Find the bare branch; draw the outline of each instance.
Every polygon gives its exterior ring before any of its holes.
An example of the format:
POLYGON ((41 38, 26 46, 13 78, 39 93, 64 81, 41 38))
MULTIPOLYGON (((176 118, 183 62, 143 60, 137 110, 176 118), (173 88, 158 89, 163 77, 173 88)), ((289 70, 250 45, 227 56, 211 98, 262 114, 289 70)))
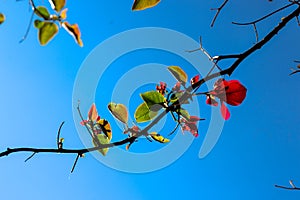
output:
POLYGON ((291 3, 276 10, 256 20, 249 22, 244 23, 236 22, 232 22, 232 24, 238 25, 242 26, 255 24, 261 21, 262 21, 267 18, 287 8, 291 6, 297 4, 294 2, 292 3, 291 3))
POLYGON ((210 10, 216 10, 217 11, 212 21, 210 26, 213 27, 216 20, 221 11, 228 2, 230 0, 224 0, 224 1, 220 7, 218 8, 213 8, 210 10))
POLYGON ((300 188, 295 186, 295 185, 292 180, 289 180, 289 184, 292 186, 290 187, 278 185, 274 185, 275 187, 288 190, 300 190, 300 188))
POLYGON ((188 50, 185 52, 191 53, 196 51, 200 51, 199 50, 203 52, 213 64, 213 66, 208 73, 209 76, 210 74, 214 69, 216 67, 221 71, 222 69, 218 66, 217 62, 218 64, 218 60, 216 60, 214 56, 213 58, 208 52, 209 51, 205 51, 207 50, 203 48, 202 39, 201 35, 199 41, 200 45, 201 46, 197 49, 192 50, 188 50))

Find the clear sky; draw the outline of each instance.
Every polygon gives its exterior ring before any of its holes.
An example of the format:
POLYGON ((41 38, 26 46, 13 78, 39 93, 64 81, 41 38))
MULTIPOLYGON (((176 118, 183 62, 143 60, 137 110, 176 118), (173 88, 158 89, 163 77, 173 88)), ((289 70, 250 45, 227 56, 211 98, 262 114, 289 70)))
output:
MULTIPOLYGON (((238 107, 229 107, 232 116, 224 125, 218 141, 210 153, 201 160, 198 155, 207 133, 212 108, 205 104, 203 97, 198 99, 201 115, 208 120, 199 124, 199 137, 194 140, 182 156, 164 168, 149 173, 126 173, 106 166, 90 153, 78 161, 74 174, 69 174, 76 155, 38 154, 25 164, 24 160, 31 154, 19 153, 0 159, 0 199, 117 199, 252 199, 299 199, 299 192, 277 189, 274 184, 288 185, 288 180, 293 179, 295 184, 300 187, 300 137, 299 102, 300 79, 299 75, 289 76, 290 68, 296 66, 293 60, 299 59, 299 29, 295 19, 270 42, 243 62, 229 79, 238 79, 248 88, 246 100, 238 107)), ((40 46, 37 40, 37 30, 32 27, 26 40, 22 44, 18 44, 26 30, 30 16, 28 1, 2 1, 0 11, 5 13, 7 19, 0 27, 0 89, 1 93, 0 104, 1 119, 0 144, 1 151, 9 147, 55 147, 57 130, 62 121, 66 121, 61 133, 65 140, 64 144, 66 148, 84 148, 89 141, 85 141, 73 119, 74 103, 74 89, 80 71, 84 62, 93 50, 102 42, 121 32, 137 28, 150 27, 166 28, 184 34, 196 43, 201 34, 204 46, 212 55, 236 53, 240 53, 250 47, 256 41, 252 27, 243 27, 232 25, 232 21, 244 22, 255 19, 284 5, 286 1, 230 1, 219 16, 214 28, 210 28, 210 23, 215 13, 209 9, 218 6, 223 1, 178 1, 164 0, 154 8, 139 12, 131 12, 132 1, 92 1, 67 1, 68 19, 71 23, 79 23, 84 44, 83 48, 78 47, 70 36, 62 28, 56 37, 45 47, 40 46)), ((121 55, 110 64, 96 86, 95 97, 81 97, 95 100, 100 115, 112 121, 113 140, 121 139, 125 137, 106 109, 107 103, 112 100, 127 99, 132 119, 135 106, 142 102, 138 94, 155 87, 156 79, 152 82, 147 78, 160 76, 163 70, 141 73, 131 79, 126 79, 119 93, 114 94, 114 84, 126 74, 135 74, 135 66, 144 66, 146 70, 150 62, 156 67, 178 65, 185 69, 190 78, 203 69, 196 69, 186 60, 172 52, 146 48, 121 55), (125 94, 131 83, 138 83, 143 80, 142 86, 130 90, 130 98, 125 94)), ((153 162, 163 162, 169 155, 162 151, 164 145, 151 143, 142 138, 130 150, 138 154, 150 152, 161 152, 161 159, 153 162)), ((257 25, 260 38, 292 10, 288 9, 257 25)), ((127 45, 138 45, 139 38, 146 39, 140 36, 120 43, 98 57, 99 63, 127 45)), ((128 161, 113 155, 114 151, 108 151, 107 159, 110 155, 114 163, 143 166, 149 163, 137 160, 128 161)), ((172 129, 174 124, 168 117, 164 126, 159 128, 165 133, 172 129)), ((211 66, 202 54, 199 58, 200 64, 207 69, 211 66)), ((82 101, 82 111, 87 113, 88 103, 82 101)), ((196 47, 194 46, 182 45, 182 52, 196 47)), ((171 42, 177 49, 181 47, 180 41, 171 42)), ((191 138, 189 133, 182 135, 179 130, 178 137, 191 138)), ((224 61, 220 66, 227 67, 232 62, 224 61)), ((165 75, 171 86, 176 82, 165 75)), ((48 1, 36 1, 46 5, 48 1)), ((165 43, 162 37, 161 44, 165 43)))

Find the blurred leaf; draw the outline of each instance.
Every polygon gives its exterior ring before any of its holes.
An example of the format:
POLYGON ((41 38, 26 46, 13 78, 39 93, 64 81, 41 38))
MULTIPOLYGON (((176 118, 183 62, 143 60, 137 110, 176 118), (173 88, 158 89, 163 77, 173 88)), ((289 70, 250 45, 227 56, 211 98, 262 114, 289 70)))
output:
POLYGON ((187 81, 187 74, 178 66, 169 66, 168 69, 171 73, 181 84, 185 85, 185 84, 187 81))
POLYGON ((102 131, 105 135, 106 136, 107 136, 110 141, 112 138, 112 132, 110 124, 106 119, 100 119, 96 122, 100 125, 102 131))
POLYGON ((190 121, 190 115, 188 111, 182 108, 180 108, 178 112, 180 112, 178 113, 188 121, 189 119, 190 121))
POLYGON ((150 132, 150 136, 153 137, 151 138, 158 142, 162 143, 166 143, 170 142, 170 140, 166 138, 165 138, 159 134, 155 133, 157 132, 152 132, 151 134, 150 132))
POLYGON ((152 120, 157 114, 157 112, 155 112, 151 111, 145 102, 141 104, 140 104, 136 110, 134 114, 134 117, 138 123, 145 122, 152 120))
POLYGON ((66 2, 66 0, 49 0, 49 2, 51 5, 52 9, 56 10, 57 12, 61 11, 61 9, 65 6, 66 2))
POLYGON ((50 14, 47 9, 47 8, 43 6, 40 6, 36 7, 36 8, 34 12, 40 17, 46 20, 49 20, 50 18, 50 14))
POLYGON ((163 95, 157 91, 150 91, 140 94, 141 97, 145 102, 150 109, 151 111, 155 111, 155 112, 161 109, 162 107, 162 105, 165 101, 165 99, 163 95))
POLYGON ((0 13, 0 24, 2 24, 5 20, 5 15, 2 13, 0 13))
POLYGON ((61 11, 60 16, 61 19, 64 20, 67 18, 67 13, 68 9, 66 7, 65 9, 61 11))
MULTIPOLYGON (((100 143, 101 144, 109 144, 110 142, 109 138, 102 134, 98 134, 97 136, 98 140, 100 143)), ((105 148, 103 149, 99 149, 98 151, 104 156, 106 155, 109 149, 110 148, 105 148)), ((97 146, 94 142, 93 140, 93 144, 96 148, 97 146)))
POLYGON ((160 1, 161 0, 134 0, 133 7, 132 5, 132 10, 136 11, 138 10, 142 10, 156 6, 160 1))
POLYGON ((39 20, 35 20, 34 22, 34 26, 38 29, 39 29, 44 25, 44 21, 39 20))
POLYGON ((111 102, 110 104, 109 102, 108 108, 113 115, 115 117, 122 122, 126 124, 128 121, 128 112, 126 106, 122 104, 118 104, 111 102))
POLYGON ((79 27, 77 24, 70 25, 68 22, 63 22, 62 25, 65 30, 71 35, 72 35, 75 40, 80 47, 84 46, 83 45, 83 43, 81 39, 81 35, 79 27))
MULTIPOLYGON (((180 98, 184 93, 185 92, 178 92, 174 94, 171 96, 171 102, 173 103, 179 100, 180 98)), ((189 104, 189 100, 186 100, 182 102, 178 102, 181 104, 189 104)))
POLYGON ((96 121, 98 117, 98 113, 95 105, 94 102, 90 108, 89 112, 88 113, 88 120, 95 121, 96 121))
POLYGON ((38 34, 39 40, 41 45, 45 45, 56 35, 58 31, 58 27, 55 23, 49 22, 44 22, 43 26, 39 29, 39 33, 38 34))

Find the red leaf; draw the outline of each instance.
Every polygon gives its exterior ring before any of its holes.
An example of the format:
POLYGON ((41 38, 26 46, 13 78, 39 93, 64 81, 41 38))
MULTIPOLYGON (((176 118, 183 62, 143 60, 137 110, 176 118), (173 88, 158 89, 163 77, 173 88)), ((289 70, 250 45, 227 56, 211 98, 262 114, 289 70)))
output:
POLYGON ((230 117, 230 113, 228 109, 224 103, 225 102, 221 102, 221 111, 222 117, 226 120, 228 120, 230 117))
POLYGON ((208 95, 206 100, 206 104, 208 104, 214 106, 218 106, 218 102, 210 95, 208 95))
POLYGON ((228 88, 226 88, 226 103, 231 104, 229 105, 237 106, 241 104, 245 98, 246 96, 247 89, 237 80, 230 80, 232 81, 228 81, 228 88))
POLYGON ((99 116, 98 115, 95 104, 93 103, 88 113, 88 120, 95 121, 96 121, 99 116))
POLYGON ((89 122, 86 120, 84 120, 80 122, 81 125, 85 125, 89 122))
POLYGON ((172 89, 172 91, 177 92, 179 92, 180 91, 181 83, 179 82, 178 81, 172 89))
POLYGON ((199 82, 200 76, 201 75, 197 75, 193 77, 190 82, 191 82, 192 89, 193 87, 194 89, 194 85, 199 82))

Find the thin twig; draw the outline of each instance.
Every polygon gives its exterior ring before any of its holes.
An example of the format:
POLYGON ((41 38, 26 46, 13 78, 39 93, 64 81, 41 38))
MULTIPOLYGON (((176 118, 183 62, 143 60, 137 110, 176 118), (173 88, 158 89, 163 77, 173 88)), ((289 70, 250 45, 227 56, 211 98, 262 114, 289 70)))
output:
POLYGON ((176 131, 180 124, 180 122, 177 122, 176 126, 175 127, 168 135, 169 137, 171 135, 176 131))
POLYGON ((255 34, 256 42, 260 41, 259 40, 258 31, 255 23, 254 22, 253 26, 255 34))
POLYGON ((230 0, 225 0, 219 8, 213 8, 210 10, 217 10, 217 11, 212 21, 210 26, 213 27, 216 20, 219 14, 223 8, 228 2, 230 0))
POLYGON ((80 118, 84 124, 84 125, 86 128, 91 137, 94 138, 93 135, 93 134, 88 127, 84 122, 84 119, 81 112, 79 105, 80 105, 80 101, 78 101, 77 109, 79 114, 80 118))
POLYGON ((300 188, 295 186, 295 185, 291 179, 289 182, 289 184, 292 186, 290 187, 278 185, 274 185, 275 187, 289 190, 300 190, 300 188))
POLYGON ((65 122, 63 121, 60 126, 58 130, 57 137, 57 148, 62 148, 62 145, 60 141, 60 137, 61 129, 65 122))
POLYGON ((218 65, 217 63, 219 62, 215 60, 215 58, 210 55, 206 49, 205 50, 202 43, 202 39, 201 35, 199 39, 200 47, 197 49, 192 50, 188 50, 185 52, 191 53, 196 51, 200 51, 199 50, 203 52, 213 64, 212 68, 210 70, 207 75, 207 76, 210 75, 210 74, 214 69, 216 66, 220 71, 222 70, 218 65))
POLYGON ((72 174, 78 161, 78 159, 80 155, 81 154, 77 154, 76 158, 72 167, 71 172, 72 174))
POLYGON ((249 22, 244 23, 236 22, 232 22, 232 24, 238 25, 242 26, 255 24, 261 21, 262 21, 267 18, 287 8, 291 6, 297 4, 294 2, 292 3, 291 3, 276 10, 256 20, 249 22))
POLYGON ((28 26, 27 27, 26 31, 23 37, 19 42, 20 44, 21 42, 22 44, 23 40, 24 42, 27 37, 29 33, 33 19, 34 15, 34 12, 32 12, 29 22, 28 26))
POLYGON ((24 162, 26 162, 32 158, 36 153, 36 152, 32 153, 24 162))

